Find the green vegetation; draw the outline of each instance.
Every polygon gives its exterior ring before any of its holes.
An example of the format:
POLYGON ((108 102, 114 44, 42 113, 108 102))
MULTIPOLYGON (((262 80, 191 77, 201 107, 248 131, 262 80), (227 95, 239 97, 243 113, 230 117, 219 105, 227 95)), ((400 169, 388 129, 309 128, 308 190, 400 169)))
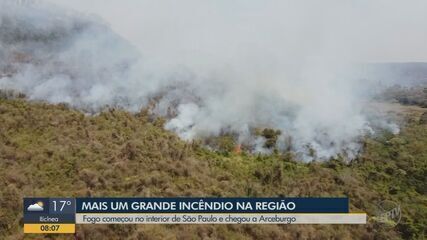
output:
POLYGON ((275 147, 278 138, 281 133, 281 131, 280 130, 276 130, 267 128, 265 129, 264 129, 260 135, 263 136, 266 140, 264 147, 268 148, 270 149, 275 147))
MULTIPOLYGON (((370 218, 369 224, 360 226, 284 225, 104 225, 78 226, 78 236, 82 239, 128 239, 349 239, 422 239, 426 235, 427 213, 427 125, 419 121, 422 111, 407 113, 407 124, 399 135, 383 134, 379 138, 366 139, 364 153, 355 160, 348 163, 339 158, 324 162, 303 163, 295 160, 292 154, 253 155, 243 152, 239 154, 233 151, 233 141, 232 137, 219 140, 220 152, 209 150, 197 143, 186 143, 170 132, 163 130, 161 119, 154 120, 144 111, 134 114, 118 110, 107 110, 95 116, 87 116, 64 105, 50 105, 42 103, 31 103, 23 99, 8 99, 4 95, 0 103, 0 239, 23 239, 22 226, 22 196, 152 196, 349 196, 352 212, 367 211, 371 217, 376 213, 376 203, 382 200, 390 200, 401 204, 402 214, 401 223, 392 228, 383 225, 370 218)), ((277 137, 276 133, 266 129, 263 134, 273 142, 277 137)), ((49 236, 55 239, 73 239, 72 235, 49 236)), ((40 235, 26 235, 25 238, 40 239, 40 235)))

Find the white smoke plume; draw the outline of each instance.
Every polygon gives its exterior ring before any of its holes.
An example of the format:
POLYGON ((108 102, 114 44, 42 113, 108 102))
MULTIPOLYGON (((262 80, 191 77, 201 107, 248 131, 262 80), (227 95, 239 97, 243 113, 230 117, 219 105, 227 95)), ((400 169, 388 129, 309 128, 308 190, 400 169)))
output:
POLYGON ((187 0, 179 2, 169 0, 155 1, 144 0, 102 1, 58 0, 53 3, 24 1, 0 0, 0 89, 15 89, 23 92, 33 99, 67 103, 80 109, 96 111, 107 105, 120 107, 135 111, 147 106, 151 100, 156 99, 155 114, 168 117, 166 128, 173 131, 186 140, 218 135, 224 132, 236 133, 240 142, 259 146, 264 141, 253 136, 251 129, 268 127, 281 130, 278 146, 283 149, 291 148, 305 160, 330 158, 340 154, 351 159, 361 150, 360 138, 373 131, 373 125, 396 130, 394 126, 363 110, 373 94, 374 83, 366 78, 365 73, 355 68, 355 64, 378 61, 426 61, 427 23, 427 1, 337 1, 205 1, 187 0))

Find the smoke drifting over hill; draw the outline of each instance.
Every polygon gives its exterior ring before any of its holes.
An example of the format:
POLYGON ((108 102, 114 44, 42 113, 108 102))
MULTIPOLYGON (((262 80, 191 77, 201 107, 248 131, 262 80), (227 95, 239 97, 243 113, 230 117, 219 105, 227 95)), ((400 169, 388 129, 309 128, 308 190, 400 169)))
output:
POLYGON ((114 20, 114 14, 109 14, 114 5, 112 1, 86 3, 82 1, 70 1, 72 6, 89 12, 93 6, 99 7, 105 21, 93 15, 79 13, 46 3, 20 5, 13 2, 4 0, 0 9, 0 89, 14 89, 24 92, 32 99, 45 100, 56 103, 65 102, 82 109, 96 111, 107 105, 127 108, 131 111, 137 111, 155 100, 154 113, 169 119, 165 126, 187 140, 231 132, 236 134, 240 142, 255 146, 257 150, 262 151, 263 139, 253 136, 253 127, 268 127, 282 130, 278 145, 281 149, 291 148, 304 159, 311 160, 314 152, 317 158, 327 158, 342 154, 352 158, 360 149, 359 139, 365 134, 373 132, 373 125, 396 131, 396 126, 364 110, 364 103, 372 97, 377 86, 362 72, 353 67, 355 62, 390 57, 393 61, 397 56, 406 59, 413 53, 422 54, 422 50, 414 51, 415 45, 424 46, 427 28, 418 24, 427 22, 427 18, 421 9, 427 5, 421 0, 403 8, 383 0, 368 6, 364 1, 354 4, 333 1, 334 7, 319 2, 310 4, 293 1, 278 3, 260 1, 256 3, 220 1, 205 3, 194 0, 178 4, 172 1, 127 1, 119 8, 130 10, 120 18, 131 18, 133 25, 122 19, 114 20), (395 40, 403 32, 408 33, 404 39, 395 40), (110 22, 115 30, 119 29, 119 35, 110 29, 110 22), (397 11, 403 18, 395 18, 397 11))

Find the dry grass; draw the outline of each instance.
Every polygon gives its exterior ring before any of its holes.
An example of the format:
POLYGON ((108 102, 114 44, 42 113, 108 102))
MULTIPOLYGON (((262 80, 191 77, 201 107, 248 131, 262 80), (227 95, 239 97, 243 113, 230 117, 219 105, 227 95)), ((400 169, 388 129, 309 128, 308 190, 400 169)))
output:
MULTIPOLYGON (((135 115, 119 110, 109 110, 95 116, 88 116, 62 105, 52 105, 28 102, 22 99, 11 99, 1 98, 0 103, 0 213, 0 239, 23 239, 22 228, 22 196, 152 196, 350 196, 352 211, 365 211, 374 215, 377 201, 387 199, 402 203, 403 215, 402 223, 392 229, 384 228, 372 220, 366 226, 337 226, 221 225, 121 226, 117 225, 99 226, 78 226, 78 234, 81 239, 358 239, 421 239, 425 234, 427 223, 426 194, 427 172, 427 126, 416 121, 419 115, 408 112, 401 113, 408 121, 402 133, 397 136, 386 134, 375 139, 367 139, 365 151, 359 158, 350 163, 335 159, 325 162, 302 163, 295 160, 291 154, 273 154, 269 156, 255 156, 245 153, 235 154, 228 141, 222 142, 224 150, 219 152, 208 150, 196 143, 185 143, 173 134, 162 129, 162 120, 150 120, 145 111, 135 115)), ((51 237, 58 239, 72 239, 72 235, 51 237)), ((40 239, 41 236, 29 236, 25 238, 40 239)))

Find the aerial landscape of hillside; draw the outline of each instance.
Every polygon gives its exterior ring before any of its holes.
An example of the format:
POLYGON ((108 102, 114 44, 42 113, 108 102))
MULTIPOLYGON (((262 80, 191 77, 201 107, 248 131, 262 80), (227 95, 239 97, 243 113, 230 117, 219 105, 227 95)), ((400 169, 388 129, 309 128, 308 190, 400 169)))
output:
POLYGON ((276 6, 269 3, 220 2, 203 4, 193 1, 178 6, 168 1, 123 1, 123 5, 109 1, 26 1, 0 0, 0 239, 337 239, 424 239, 427 234, 427 55, 423 49, 427 36, 423 1, 406 5, 363 1, 359 4, 314 4, 317 8, 290 0, 276 6), (23 199, 27 197, 160 197, 246 197, 349 197, 350 213, 367 213, 367 223, 362 225, 326 224, 289 225, 285 224, 203 224, 77 225, 75 235, 54 235, 24 234, 23 199), (386 200, 398 206, 400 218, 384 222, 382 204, 386 200), (396 49, 397 29, 408 34, 396 49), (369 9, 368 23, 360 23, 359 18, 365 8, 369 9), (402 15, 411 13, 413 18, 396 18, 396 9, 400 9, 402 15), (386 27, 394 22, 396 29, 386 27), (116 18, 125 14, 129 19, 116 18), (381 13, 374 7, 384 7, 381 13))
POLYGON ((12 218, 23 215, 19 200, 24 196, 149 196, 153 197, 190 196, 349 196, 352 211, 367 211, 371 217, 367 226, 254 226, 250 225, 210 226, 197 225, 157 226, 117 226, 81 227, 77 234, 84 239, 98 239, 107 235, 114 239, 189 239, 193 238, 212 239, 275 239, 294 238, 307 239, 316 238, 327 239, 335 237, 341 239, 421 239, 426 234, 427 214, 426 200, 427 142, 427 122, 425 115, 426 110, 419 107, 393 105, 392 108, 405 118, 405 126, 398 135, 385 133, 375 138, 364 139, 365 150, 357 159, 347 162, 339 158, 323 162, 305 163, 297 160, 291 152, 267 155, 236 153, 228 148, 226 138, 219 151, 208 150, 196 142, 188 143, 182 141, 175 135, 162 129, 163 120, 150 118, 146 111, 132 114, 119 110, 107 110, 96 116, 88 116, 60 104, 31 103, 24 99, 8 99, 3 92, 0 102, 0 140, 1 216, 1 234, 9 239, 23 239, 19 218, 12 218), (402 219, 397 228, 390 228, 375 221, 376 202, 382 199, 388 199, 401 203, 402 219), (424 120, 419 119, 424 112, 424 120))

